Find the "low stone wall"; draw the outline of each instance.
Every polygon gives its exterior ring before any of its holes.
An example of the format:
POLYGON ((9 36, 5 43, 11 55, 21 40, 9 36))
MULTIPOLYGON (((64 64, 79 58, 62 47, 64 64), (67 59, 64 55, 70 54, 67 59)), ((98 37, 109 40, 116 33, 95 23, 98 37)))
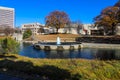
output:
MULTIPOLYGON (((60 41, 63 42, 75 42, 75 38, 60 38, 60 41)), ((56 42, 58 40, 54 39, 52 40, 39 40, 39 42, 56 42)))
POLYGON ((33 44, 38 43, 38 41, 22 41, 20 42, 27 43, 32 43, 33 44))
POLYGON ((78 42, 85 43, 99 43, 112 44, 120 44, 120 36, 83 36, 85 37, 80 37, 76 38, 77 43, 78 42))
POLYGON ((34 46, 36 49, 49 50, 70 50, 81 49, 81 44, 77 44, 67 45, 48 45, 38 44, 34 44, 34 46))
POLYGON ((81 48, 101 48, 114 49, 120 49, 120 44, 107 44, 95 43, 82 43, 81 46, 81 48))
POLYGON ((49 50, 72 50, 84 48, 102 48, 106 49, 104 48, 109 49, 120 49, 120 45, 118 44, 107 44, 101 43, 103 44, 99 43, 80 43, 82 44, 74 45, 63 45, 65 46, 61 45, 46 45, 34 44, 34 46, 36 49, 49 50))

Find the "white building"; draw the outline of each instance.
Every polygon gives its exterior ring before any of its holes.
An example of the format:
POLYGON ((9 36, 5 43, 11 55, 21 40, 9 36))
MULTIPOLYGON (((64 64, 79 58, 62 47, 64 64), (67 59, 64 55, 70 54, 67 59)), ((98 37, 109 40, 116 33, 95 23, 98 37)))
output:
MULTIPOLYGON (((63 28, 58 29, 58 33, 65 33, 78 34, 77 29, 78 26, 73 24, 70 26, 66 26, 63 28)), ((48 31, 48 33, 56 33, 57 32, 56 29, 57 28, 51 27, 47 28, 44 28, 46 30, 47 29, 48 31)))
MULTIPOLYGON (((63 28, 60 28, 58 31, 58 33, 65 33, 76 34, 89 35, 93 35, 98 33, 99 35, 99 29, 98 28, 93 25, 95 24, 83 24, 82 26, 82 23, 79 27, 79 24, 73 23, 69 25, 67 25, 63 28)), ((52 33, 56 33, 56 28, 52 27, 48 27, 50 28, 44 28, 46 34, 52 33)))
POLYGON ((117 30, 116 35, 120 35, 120 23, 118 23, 117 26, 117 30))
POLYGON ((19 33, 15 33, 11 36, 17 41, 22 41, 23 37, 23 35, 19 33))
POLYGON ((26 24, 22 24, 22 33, 25 33, 23 32, 29 29, 31 30, 33 35, 38 35, 40 33, 38 31, 41 27, 42 29, 44 25, 43 25, 39 23, 30 23, 26 24))
POLYGON ((69 25, 64 28, 64 32, 66 33, 77 34, 78 34, 79 30, 78 32, 78 24, 74 23, 73 23, 69 25))
POLYGON ((92 31, 97 31, 99 29, 93 25, 95 24, 83 24, 83 27, 80 32, 81 34, 86 35, 87 34, 88 35, 92 35, 92 31))
POLYGON ((14 28, 14 23, 15 17, 14 19, 15 12, 14 8, 2 7, 0 5, 0 26, 5 27, 7 26, 8 27, 14 28))
POLYGON ((85 35, 86 34, 90 34, 90 27, 93 25, 91 24, 83 24, 83 26, 81 30, 80 31, 81 34, 85 35))

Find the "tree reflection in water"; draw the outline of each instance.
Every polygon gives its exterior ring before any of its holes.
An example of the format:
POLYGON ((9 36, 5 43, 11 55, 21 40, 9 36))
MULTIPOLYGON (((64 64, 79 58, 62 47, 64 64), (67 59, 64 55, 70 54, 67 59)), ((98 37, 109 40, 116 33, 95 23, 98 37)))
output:
POLYGON ((56 59, 66 59, 71 58, 69 59, 73 58, 77 58, 92 59, 107 60, 111 60, 115 59, 113 60, 117 60, 119 59, 120 61, 120 49, 116 50, 118 49, 103 49, 95 48, 97 49, 93 48, 95 49, 91 48, 83 48, 79 50, 51 50, 47 51, 43 50, 38 50, 34 49, 32 45, 30 44, 24 44, 21 46, 21 50, 19 54, 19 55, 35 58, 41 58, 56 59))
POLYGON ((103 60, 111 60, 116 59, 115 52, 115 50, 98 50, 95 57, 98 59, 103 60))

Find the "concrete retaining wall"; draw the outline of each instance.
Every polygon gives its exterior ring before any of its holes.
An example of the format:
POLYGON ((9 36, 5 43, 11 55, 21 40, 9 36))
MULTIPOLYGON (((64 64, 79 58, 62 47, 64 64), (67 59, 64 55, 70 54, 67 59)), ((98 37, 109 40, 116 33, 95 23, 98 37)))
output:
POLYGON ((116 49, 120 49, 120 44, 108 44, 96 43, 82 43, 81 46, 81 48, 103 48, 116 49))
POLYGON ((69 50, 80 49, 81 48, 81 44, 77 44, 69 45, 48 45, 38 44, 34 44, 34 46, 36 49, 49 50, 69 50))

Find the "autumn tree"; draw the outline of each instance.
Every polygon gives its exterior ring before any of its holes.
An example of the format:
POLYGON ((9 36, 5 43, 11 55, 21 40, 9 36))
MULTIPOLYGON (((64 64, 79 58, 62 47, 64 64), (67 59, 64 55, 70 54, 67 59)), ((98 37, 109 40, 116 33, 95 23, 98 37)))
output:
POLYGON ((117 18, 119 24, 120 22, 120 9, 117 14, 117 18))
POLYGON ((50 26, 56 28, 56 32, 58 33, 58 29, 62 28, 70 21, 68 16, 65 12, 61 11, 55 11, 51 12, 48 16, 45 17, 46 25, 46 26, 50 26))
POLYGON ((42 28, 39 28, 38 33, 44 33, 46 31, 42 28))
POLYGON ((108 7, 104 9, 103 9, 101 13, 101 14, 94 18, 95 23, 97 26, 98 27, 103 27, 104 30, 106 34, 113 34, 111 35, 115 34, 116 26, 116 25, 118 22, 117 18, 117 14, 119 10, 119 8, 117 7, 108 7))
POLYGON ((95 17, 94 21, 95 19, 95 23, 98 27, 103 26, 104 29, 107 34, 111 32, 111 34, 115 34, 116 30, 116 26, 119 22, 120 24, 120 0, 117 1, 119 2, 115 3, 116 4, 111 7, 108 7, 103 10, 102 10, 101 14, 96 17, 95 17))
POLYGON ((117 13, 117 19, 119 24, 120 22, 120 0, 114 5, 114 7, 118 7, 119 9, 119 11, 117 13))
POLYGON ((114 7, 120 7, 120 0, 116 3, 115 3, 114 7))

